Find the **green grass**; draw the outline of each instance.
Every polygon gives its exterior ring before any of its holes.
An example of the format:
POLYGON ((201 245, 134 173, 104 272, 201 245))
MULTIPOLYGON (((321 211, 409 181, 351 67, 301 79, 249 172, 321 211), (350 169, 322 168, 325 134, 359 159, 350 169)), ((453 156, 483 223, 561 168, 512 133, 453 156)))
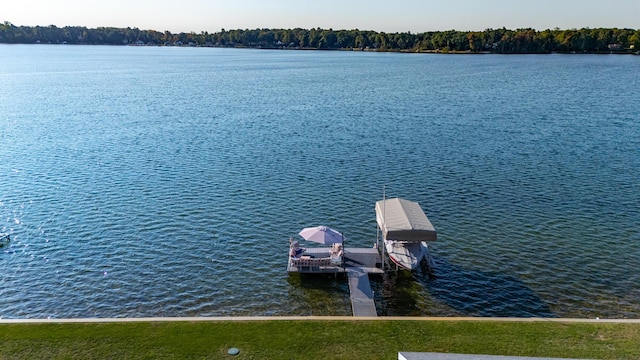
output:
POLYGON ((536 322, 379 320, 373 321, 352 320, 311 321, 268 320, 260 321, 146 322, 116 323, 82 323, 0 324, 0 359, 160 359, 164 358, 187 359, 397 359, 398 351, 467 353, 524 356, 606 359, 640 359, 640 324, 536 322), (231 356, 226 353, 231 346, 240 349, 240 355, 231 356))

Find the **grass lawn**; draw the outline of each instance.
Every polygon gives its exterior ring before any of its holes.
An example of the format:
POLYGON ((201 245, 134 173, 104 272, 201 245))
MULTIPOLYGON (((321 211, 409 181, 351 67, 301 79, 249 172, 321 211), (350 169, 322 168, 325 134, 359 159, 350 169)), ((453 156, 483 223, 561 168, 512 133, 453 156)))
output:
POLYGON ((469 321, 361 320, 267 320, 263 321, 243 321, 74 323, 0 324, 0 359, 160 359, 164 358, 187 359, 397 359, 398 351, 425 352, 437 352, 600 359, 640 359, 640 323, 569 323, 540 321, 530 322, 469 321), (228 348, 237 347, 241 353, 236 356, 228 355, 228 348))

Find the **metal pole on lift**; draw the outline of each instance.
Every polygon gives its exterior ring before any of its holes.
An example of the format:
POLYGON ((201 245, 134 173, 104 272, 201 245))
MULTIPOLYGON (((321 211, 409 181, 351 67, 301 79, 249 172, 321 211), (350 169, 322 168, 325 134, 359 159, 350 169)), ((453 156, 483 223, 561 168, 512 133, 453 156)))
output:
MULTIPOLYGON (((389 268, 386 257, 384 255, 386 249, 386 245, 384 241, 385 239, 385 234, 384 229, 380 229, 382 236, 382 247, 381 258, 383 266, 385 271, 389 268)), ((382 225, 386 227, 386 187, 387 186, 383 185, 383 198, 382 207, 383 205, 382 212, 382 225)))

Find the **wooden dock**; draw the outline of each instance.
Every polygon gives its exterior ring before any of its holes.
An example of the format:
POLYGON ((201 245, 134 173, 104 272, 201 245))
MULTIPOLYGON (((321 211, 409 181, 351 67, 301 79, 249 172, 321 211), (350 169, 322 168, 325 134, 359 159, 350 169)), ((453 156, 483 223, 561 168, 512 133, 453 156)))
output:
POLYGON ((295 259, 289 258, 288 267, 288 273, 295 273, 334 274, 343 273, 347 273, 353 316, 368 316, 373 317, 377 316, 371 288, 369 280, 369 274, 384 274, 383 266, 378 250, 374 248, 352 248, 346 247, 344 251, 343 261, 340 263, 331 262, 329 248, 307 248, 300 258, 295 259))

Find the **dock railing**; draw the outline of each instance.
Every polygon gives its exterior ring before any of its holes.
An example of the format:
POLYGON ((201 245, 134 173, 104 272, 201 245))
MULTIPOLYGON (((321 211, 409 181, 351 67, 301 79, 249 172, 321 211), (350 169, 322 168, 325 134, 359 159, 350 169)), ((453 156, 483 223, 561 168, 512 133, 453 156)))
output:
POLYGON ((289 272, 312 273, 335 273, 344 271, 342 267, 338 265, 333 264, 330 258, 315 258, 302 256, 298 258, 290 258, 289 263, 289 272))

